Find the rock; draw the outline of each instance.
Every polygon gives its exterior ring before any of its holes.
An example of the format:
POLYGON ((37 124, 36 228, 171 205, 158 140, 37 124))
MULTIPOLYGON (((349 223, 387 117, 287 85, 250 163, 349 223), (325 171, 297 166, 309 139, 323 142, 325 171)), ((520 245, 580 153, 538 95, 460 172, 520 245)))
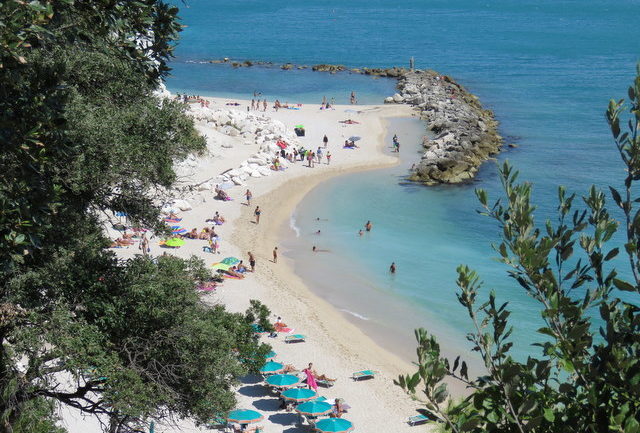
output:
POLYGON ((231 178, 231 181, 236 185, 244 185, 244 184, 239 176, 235 176, 231 178))
POLYGON ((173 206, 177 208, 181 211, 188 211, 192 209, 192 206, 185 200, 177 199, 173 201, 173 206))
POLYGON ((341 65, 322 64, 318 64, 318 65, 311 66, 313 71, 324 72, 329 72, 334 73, 339 71, 343 71, 347 69, 345 66, 341 65))
POLYGON ((282 70, 289 70, 293 68, 294 66, 293 64, 287 63, 288 64, 283 64, 281 67, 282 70))
POLYGON ((233 144, 230 142, 226 141, 221 144, 221 147, 226 148, 233 148, 233 144))
POLYGON ((257 178, 262 177, 262 176, 258 170, 253 170, 250 174, 251 177, 257 178))
POLYGON ((393 101, 396 103, 402 103, 404 101, 402 97, 399 93, 395 93, 392 97, 393 101))
POLYGON ((391 97, 387 97, 384 99, 384 103, 393 103, 395 102, 393 97, 389 96, 391 97))

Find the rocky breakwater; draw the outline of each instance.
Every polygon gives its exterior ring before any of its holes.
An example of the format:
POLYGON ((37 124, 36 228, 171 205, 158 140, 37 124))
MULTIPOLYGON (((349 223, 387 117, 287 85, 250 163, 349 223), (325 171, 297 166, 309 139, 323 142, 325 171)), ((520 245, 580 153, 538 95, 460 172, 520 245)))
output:
POLYGON ((423 144, 425 151, 420 161, 415 167, 408 179, 430 185, 460 183, 473 178, 482 163, 500 151, 503 141, 497 132, 498 123, 495 119, 492 111, 484 109, 476 97, 450 78, 433 71, 416 71, 404 71, 398 82, 398 92, 391 97, 385 98, 385 103, 404 103, 414 106, 431 131, 435 134, 435 138, 424 137, 423 144))

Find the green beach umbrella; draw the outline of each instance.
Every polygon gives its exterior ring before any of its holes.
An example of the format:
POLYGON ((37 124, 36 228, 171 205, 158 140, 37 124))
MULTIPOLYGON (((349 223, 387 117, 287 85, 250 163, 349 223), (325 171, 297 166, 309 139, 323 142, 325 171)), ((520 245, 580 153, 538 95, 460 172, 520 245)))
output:
POLYGON ((230 269, 232 265, 227 264, 223 263, 219 262, 221 263, 215 263, 212 265, 213 269, 217 270, 221 270, 225 271, 230 269))
POLYGON ((255 423, 263 420, 265 417, 258 412, 254 410, 246 409, 238 409, 230 412, 226 419, 230 422, 241 424, 246 424, 255 423))
POLYGON ((277 373, 281 372, 284 368, 283 364, 277 362, 269 361, 262 366, 264 367, 261 367, 260 372, 264 374, 270 374, 277 373))
POLYGON ((345 433, 350 431, 354 429, 353 423, 345 419, 339 418, 329 418, 320 420, 316 424, 316 430, 323 433, 345 433))
POLYGON ((333 407, 331 404, 325 402, 315 401, 308 401, 297 406, 295 410, 302 415, 313 416, 315 417, 324 415, 332 411, 333 407))
POLYGON ((171 247, 179 247, 185 244, 185 240, 184 239, 176 238, 170 238, 172 239, 168 239, 165 243, 166 246, 171 247))
POLYGON ((302 124, 298 125, 295 125, 295 128, 304 128, 304 125, 300 125, 302 124))
MULTIPOLYGON (((281 395, 284 399, 299 402, 304 402, 313 399, 317 397, 317 392, 313 390, 304 388, 294 388, 285 390, 281 395)), ((330 410, 331 408, 330 404, 329 406, 330 410)))
POLYGON ((241 261, 237 258, 233 257, 227 257, 220 261, 220 263, 226 264, 232 266, 237 264, 241 261))
POLYGON ((300 378, 294 375, 286 374, 277 374, 270 376, 266 379, 266 383, 273 386, 280 387, 291 387, 296 385, 300 382, 300 378))

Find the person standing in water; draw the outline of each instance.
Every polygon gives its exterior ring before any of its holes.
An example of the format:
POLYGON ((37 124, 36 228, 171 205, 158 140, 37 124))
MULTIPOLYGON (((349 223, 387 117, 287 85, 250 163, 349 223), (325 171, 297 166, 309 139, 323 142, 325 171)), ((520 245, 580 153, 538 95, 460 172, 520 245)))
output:
POLYGON ((365 223, 365 228, 367 232, 370 232, 372 228, 372 225, 370 221, 367 221, 366 225, 365 223))
POLYGON ((254 212, 255 219, 255 223, 258 224, 259 224, 260 219, 261 211, 259 207, 260 206, 257 206, 254 212))
POLYGON ((396 267, 395 262, 391 262, 393 263, 391 264, 389 269, 390 273, 395 274, 396 272, 396 267))
POLYGON ((277 263, 278 254, 277 253, 278 247, 276 247, 278 246, 274 247, 273 252, 273 263, 277 263))

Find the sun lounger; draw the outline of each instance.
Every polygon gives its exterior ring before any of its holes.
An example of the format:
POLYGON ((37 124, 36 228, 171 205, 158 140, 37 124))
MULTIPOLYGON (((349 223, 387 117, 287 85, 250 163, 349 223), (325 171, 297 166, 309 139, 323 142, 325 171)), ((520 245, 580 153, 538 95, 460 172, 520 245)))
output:
POLYGON ((299 334, 295 334, 293 335, 289 335, 285 337, 285 343, 301 342, 305 342, 306 341, 306 337, 303 335, 299 334))
POLYGON ((410 426, 411 426, 419 425, 430 421, 432 420, 428 417, 422 414, 419 414, 409 417, 407 421, 410 426))
POLYGON ((354 372, 351 377, 355 380, 359 380, 364 378, 367 379, 374 378, 375 376, 378 372, 377 371, 369 370, 361 370, 363 371, 354 372))
POLYGON ((335 383, 335 380, 329 380, 317 379, 316 377, 316 383, 321 386, 328 388, 332 387, 335 383))

